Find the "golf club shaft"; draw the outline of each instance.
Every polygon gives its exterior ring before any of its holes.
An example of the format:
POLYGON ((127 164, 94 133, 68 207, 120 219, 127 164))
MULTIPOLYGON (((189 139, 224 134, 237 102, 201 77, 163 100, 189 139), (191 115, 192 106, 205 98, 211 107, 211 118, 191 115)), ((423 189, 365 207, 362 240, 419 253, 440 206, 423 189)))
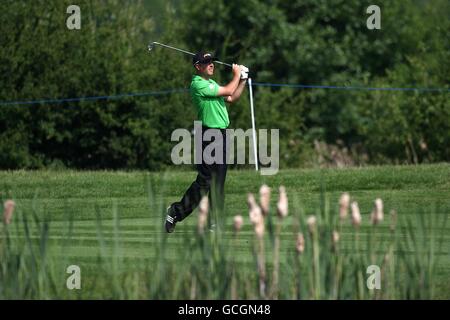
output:
MULTIPOLYGON (((152 42, 151 45, 152 46, 156 45, 170 49, 184 53, 189 55, 194 56, 195 54, 191 52, 177 48, 167 45, 157 42, 152 42)), ((223 65, 230 67, 233 65, 219 61, 216 60, 215 63, 223 65)))
POLYGON ((213 61, 218 64, 224 65, 229 67, 232 68, 232 65, 227 63, 222 62, 217 60, 213 61))
POLYGON ((253 99, 252 80, 251 78, 248 78, 249 94, 250 101, 251 115, 252 128, 253 144, 254 157, 255 163, 255 168, 257 172, 258 170, 258 162, 257 143, 256 130, 255 121, 254 108, 253 99))
POLYGON ((152 42, 152 45, 156 45, 160 46, 177 51, 194 56, 195 54, 191 52, 189 52, 185 50, 180 49, 167 45, 157 42, 152 42))

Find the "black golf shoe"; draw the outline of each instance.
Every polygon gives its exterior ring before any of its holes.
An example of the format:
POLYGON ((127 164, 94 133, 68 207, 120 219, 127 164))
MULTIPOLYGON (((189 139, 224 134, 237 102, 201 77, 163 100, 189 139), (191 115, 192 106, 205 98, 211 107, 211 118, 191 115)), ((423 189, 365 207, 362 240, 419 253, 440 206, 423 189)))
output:
POLYGON ((167 213, 165 223, 165 229, 167 233, 172 233, 174 230, 177 222, 179 221, 178 216, 175 211, 173 204, 167 208, 167 213))

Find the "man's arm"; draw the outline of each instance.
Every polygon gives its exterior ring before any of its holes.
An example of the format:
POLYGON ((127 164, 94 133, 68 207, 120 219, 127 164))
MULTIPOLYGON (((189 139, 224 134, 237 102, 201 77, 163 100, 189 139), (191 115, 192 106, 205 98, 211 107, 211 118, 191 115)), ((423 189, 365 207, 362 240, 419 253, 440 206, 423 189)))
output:
POLYGON ((232 95, 227 97, 225 101, 226 101, 229 103, 233 103, 239 100, 240 97, 246 85, 247 79, 241 79, 238 86, 234 93, 232 95))
POLYGON ((218 92, 218 96, 232 96, 233 94, 236 90, 239 84, 240 76, 241 73, 240 68, 237 64, 233 64, 232 69, 233 75, 233 79, 225 86, 224 87, 220 86, 218 92))

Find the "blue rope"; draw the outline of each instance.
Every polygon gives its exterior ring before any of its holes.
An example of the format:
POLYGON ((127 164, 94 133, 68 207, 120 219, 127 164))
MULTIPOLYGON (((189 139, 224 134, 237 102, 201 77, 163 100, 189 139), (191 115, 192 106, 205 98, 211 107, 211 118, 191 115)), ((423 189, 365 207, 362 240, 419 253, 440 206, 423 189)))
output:
MULTIPOLYGON (((128 97, 137 97, 150 96, 165 95, 175 93, 185 93, 189 91, 189 89, 170 89, 170 90, 136 93, 131 93, 106 96, 94 96, 73 98, 55 99, 34 100, 26 101, 8 101, 0 102, 0 106, 22 105, 43 104, 52 104, 68 102, 90 101, 118 99, 128 97)), ((294 88, 317 89, 355 90, 376 91, 405 91, 428 92, 450 92, 450 88, 401 88, 379 87, 340 86, 311 85, 291 84, 256 83, 255 81, 254 86, 269 87, 285 87, 294 88)))
POLYGON ((172 90, 156 91, 152 92, 136 93, 132 93, 116 95, 106 96, 95 96, 74 98, 54 99, 41 100, 21 101, 14 101, 0 102, 0 106, 17 105, 45 104, 52 104, 68 102, 90 101, 101 100, 107 100, 118 99, 126 97, 154 96, 161 95, 165 95, 174 93, 187 92, 190 90, 186 89, 170 89, 172 90))
POLYGON ((256 83, 256 82, 252 84, 256 86, 271 87, 280 87, 301 88, 324 89, 350 90, 355 90, 378 91, 407 91, 430 92, 449 92, 450 90, 449 88, 401 88, 379 87, 368 87, 346 86, 335 86, 313 85, 289 84, 284 84, 262 83, 256 83))

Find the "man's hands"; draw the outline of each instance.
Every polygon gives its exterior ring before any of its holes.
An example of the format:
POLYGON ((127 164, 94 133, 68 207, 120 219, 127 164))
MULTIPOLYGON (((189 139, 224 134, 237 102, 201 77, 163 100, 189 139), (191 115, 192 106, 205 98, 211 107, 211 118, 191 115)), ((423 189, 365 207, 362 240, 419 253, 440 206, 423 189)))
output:
POLYGON ((235 64, 233 64, 232 67, 233 77, 236 77, 240 76, 241 72, 241 69, 239 65, 235 64))
POLYGON ((248 78, 249 69, 246 66, 242 65, 233 64, 232 67, 233 76, 236 77, 238 74, 240 78, 242 80, 247 80, 248 78))
POLYGON ((240 67, 240 79, 243 80, 247 80, 248 78, 249 69, 243 65, 238 66, 240 67))
POLYGON ((245 86, 248 75, 249 69, 242 65, 232 64, 233 79, 227 85, 223 87, 219 87, 218 94, 216 95, 226 97, 226 101, 232 103, 238 100, 245 86))
POLYGON ((229 103, 233 103, 239 100, 240 97, 246 85, 246 84, 248 77, 249 69, 243 65, 233 65, 234 80, 235 79, 237 74, 239 80, 239 84, 234 92, 230 95, 226 97, 226 101, 229 103), (237 73, 236 75, 236 69, 238 70, 238 74, 237 73))
POLYGON ((218 94, 216 95, 221 96, 232 96, 238 86, 240 81, 241 71, 240 66, 236 64, 233 64, 232 66, 233 78, 227 85, 223 87, 219 87, 218 94))

